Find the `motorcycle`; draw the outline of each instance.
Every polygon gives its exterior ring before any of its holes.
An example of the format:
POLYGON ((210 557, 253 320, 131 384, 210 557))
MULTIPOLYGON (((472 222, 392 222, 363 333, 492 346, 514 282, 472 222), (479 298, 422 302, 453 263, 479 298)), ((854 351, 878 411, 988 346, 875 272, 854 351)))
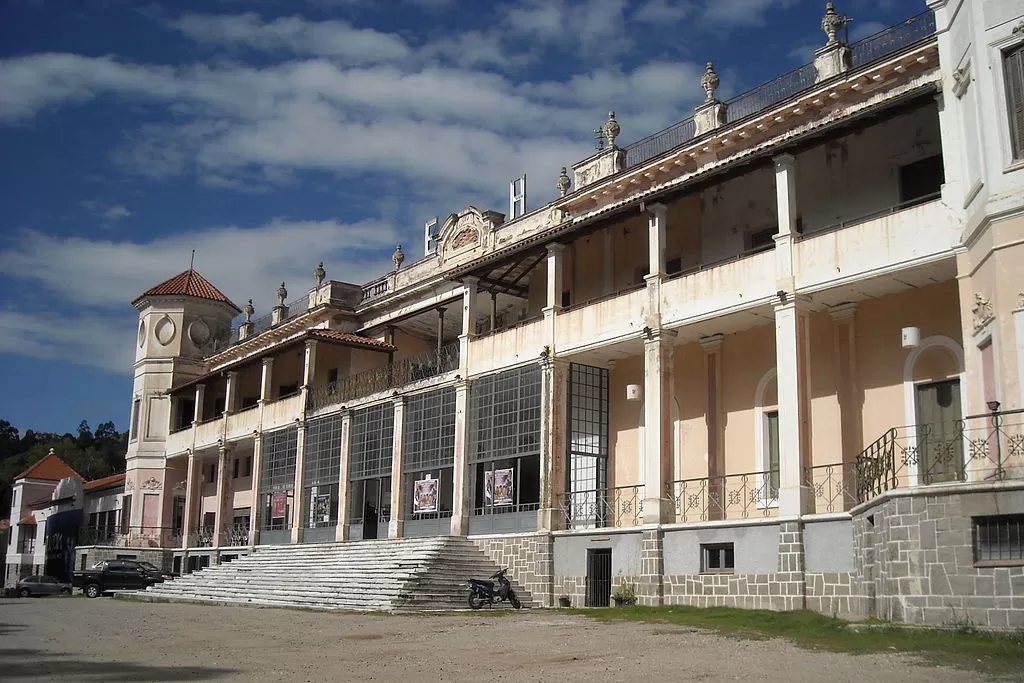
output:
POLYGON ((504 568, 487 578, 497 580, 497 586, 493 580, 468 579, 469 592, 468 597, 468 603, 471 609, 477 610, 486 604, 493 604, 507 601, 516 609, 523 607, 512 589, 510 583, 506 577, 508 569, 504 568))

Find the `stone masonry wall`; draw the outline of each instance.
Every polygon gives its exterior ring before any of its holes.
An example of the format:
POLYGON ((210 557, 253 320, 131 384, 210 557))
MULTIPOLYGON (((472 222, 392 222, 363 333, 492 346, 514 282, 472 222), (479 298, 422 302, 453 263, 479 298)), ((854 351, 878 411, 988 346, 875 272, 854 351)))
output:
POLYGON ((885 495, 877 503, 855 511, 854 527, 857 573, 863 580, 868 612, 882 619, 915 624, 942 625, 960 625, 968 623, 985 628, 1024 628, 1024 566, 975 566, 972 516, 1024 513, 1024 483, 1013 481, 1012 485, 955 485, 899 490, 885 495))
POLYGON ((470 538, 489 558, 501 567, 508 567, 511 575, 517 582, 529 591, 535 605, 542 607, 551 607, 556 605, 553 592, 553 537, 547 533, 538 534, 495 537, 470 538))
POLYGON ((166 572, 171 571, 172 551, 160 549, 124 547, 87 546, 76 548, 75 570, 83 567, 83 556, 84 558, 84 567, 89 568, 101 561, 122 558, 151 563, 166 572))

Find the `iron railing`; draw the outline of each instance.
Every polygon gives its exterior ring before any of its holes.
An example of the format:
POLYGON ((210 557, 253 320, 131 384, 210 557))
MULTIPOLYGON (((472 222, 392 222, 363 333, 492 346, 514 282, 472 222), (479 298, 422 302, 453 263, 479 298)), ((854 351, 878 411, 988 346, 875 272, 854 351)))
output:
POLYGON ((680 480, 669 482, 667 494, 674 505, 677 521, 684 522, 736 519, 745 519, 757 516, 769 517, 778 503, 778 470, 680 480))
POLYGON ((815 513, 840 512, 849 510, 859 502, 856 489, 853 463, 837 463, 804 468, 804 477, 805 485, 811 489, 813 508, 815 513))
MULTIPOLYGON (((813 62, 788 72, 727 101, 727 123, 732 124, 797 95, 815 85, 816 73, 813 62)), ((935 31, 934 15, 929 11, 915 16, 850 45, 851 57, 851 68, 857 68, 887 57, 934 35, 935 31)), ((626 147, 626 166, 631 167, 644 163, 696 138, 695 118, 690 117, 626 147)))
POLYGON ((641 525, 643 520, 644 485, 635 485, 564 493, 559 495, 559 506, 564 514, 568 529, 611 527, 629 527, 641 525))
POLYGON ((249 524, 229 524, 222 527, 221 536, 221 546, 246 546, 249 542, 249 524))
POLYGON ((945 431, 938 425, 917 425, 891 429, 859 455, 854 464, 854 476, 858 501, 862 502, 908 482, 910 473, 916 473, 917 484, 974 481, 996 481, 1024 478, 1024 409, 971 415, 956 421, 945 431))
POLYGON ((455 370, 459 367, 459 343, 446 345, 437 350, 433 351, 349 376, 336 381, 313 386, 309 393, 308 404, 309 409, 314 410, 345 402, 440 375, 455 370))

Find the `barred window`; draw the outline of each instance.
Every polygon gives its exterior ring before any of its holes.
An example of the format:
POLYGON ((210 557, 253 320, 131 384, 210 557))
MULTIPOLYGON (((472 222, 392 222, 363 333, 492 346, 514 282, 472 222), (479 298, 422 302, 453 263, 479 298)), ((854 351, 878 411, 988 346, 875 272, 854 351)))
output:
POLYGON ((403 446, 403 467, 405 472, 421 471, 433 468, 450 467, 454 462, 455 430, 455 406, 456 392, 454 388, 448 387, 442 389, 414 395, 408 397, 405 408, 403 446))
POLYGON ((297 427, 291 427, 285 429, 264 433, 262 439, 262 451, 261 455, 262 465, 260 475, 260 491, 265 492, 291 490, 294 485, 297 445, 297 427))
POLYGON ((1012 155, 1014 160, 1024 159, 1024 43, 1004 53, 1003 58, 1004 73, 1010 130, 1011 146, 1012 155))
POLYGON ((305 486, 320 484, 338 484, 340 469, 342 421, 340 414, 336 414, 308 421, 305 444, 304 481, 305 486))
POLYGON ((383 476, 390 476, 393 456, 394 406, 392 402, 387 402, 352 412, 351 423, 350 452, 351 463, 349 479, 356 479, 383 476))
POLYGON ((472 463, 540 453, 541 397, 541 368, 536 364, 510 370, 476 380, 470 385, 470 410, 472 447, 470 453, 472 463))
POLYGON ((989 565, 1007 564, 1018 565, 1024 563, 1024 515, 1017 514, 974 518, 975 563, 989 565))

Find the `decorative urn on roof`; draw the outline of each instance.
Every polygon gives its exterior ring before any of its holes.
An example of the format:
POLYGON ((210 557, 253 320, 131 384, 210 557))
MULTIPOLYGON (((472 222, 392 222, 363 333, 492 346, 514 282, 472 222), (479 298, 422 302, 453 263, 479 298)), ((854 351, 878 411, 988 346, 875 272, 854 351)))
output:
POLYGON ((616 148, 615 140, 621 131, 620 124, 616 121, 614 111, 610 111, 608 115, 608 119, 605 123, 602 130, 610 148, 616 148))
POLYGON ((400 269, 401 266, 404 261, 405 257, 404 253, 403 253, 401 244, 398 244, 395 251, 392 255, 392 259, 394 263, 396 270, 400 269))
POLYGON ((314 271, 314 275, 316 282, 316 286, 320 287, 325 279, 326 273, 323 262, 320 262, 314 271))
POLYGON ((719 86, 720 82, 719 75, 714 71, 713 63, 709 61, 706 66, 706 70, 701 79, 700 84, 706 93, 706 102, 710 102, 715 100, 715 93, 719 86))
POLYGON ((243 310, 246 317, 245 322, 250 324, 252 316, 255 312, 252 299, 249 299, 243 310))
POLYGON ((285 300, 288 295, 287 289, 285 287, 285 282, 282 282, 279 287, 277 291, 278 303, 279 306, 285 306, 285 300))
POLYGON ((561 172, 557 180, 556 185, 557 189, 559 190, 560 196, 565 197, 571 186, 571 180, 568 175, 566 167, 562 167, 561 172))
POLYGON ((836 13, 833 2, 827 2, 825 15, 822 17, 821 27, 828 37, 827 45, 831 45, 837 42, 837 32, 851 21, 850 17, 836 13))

